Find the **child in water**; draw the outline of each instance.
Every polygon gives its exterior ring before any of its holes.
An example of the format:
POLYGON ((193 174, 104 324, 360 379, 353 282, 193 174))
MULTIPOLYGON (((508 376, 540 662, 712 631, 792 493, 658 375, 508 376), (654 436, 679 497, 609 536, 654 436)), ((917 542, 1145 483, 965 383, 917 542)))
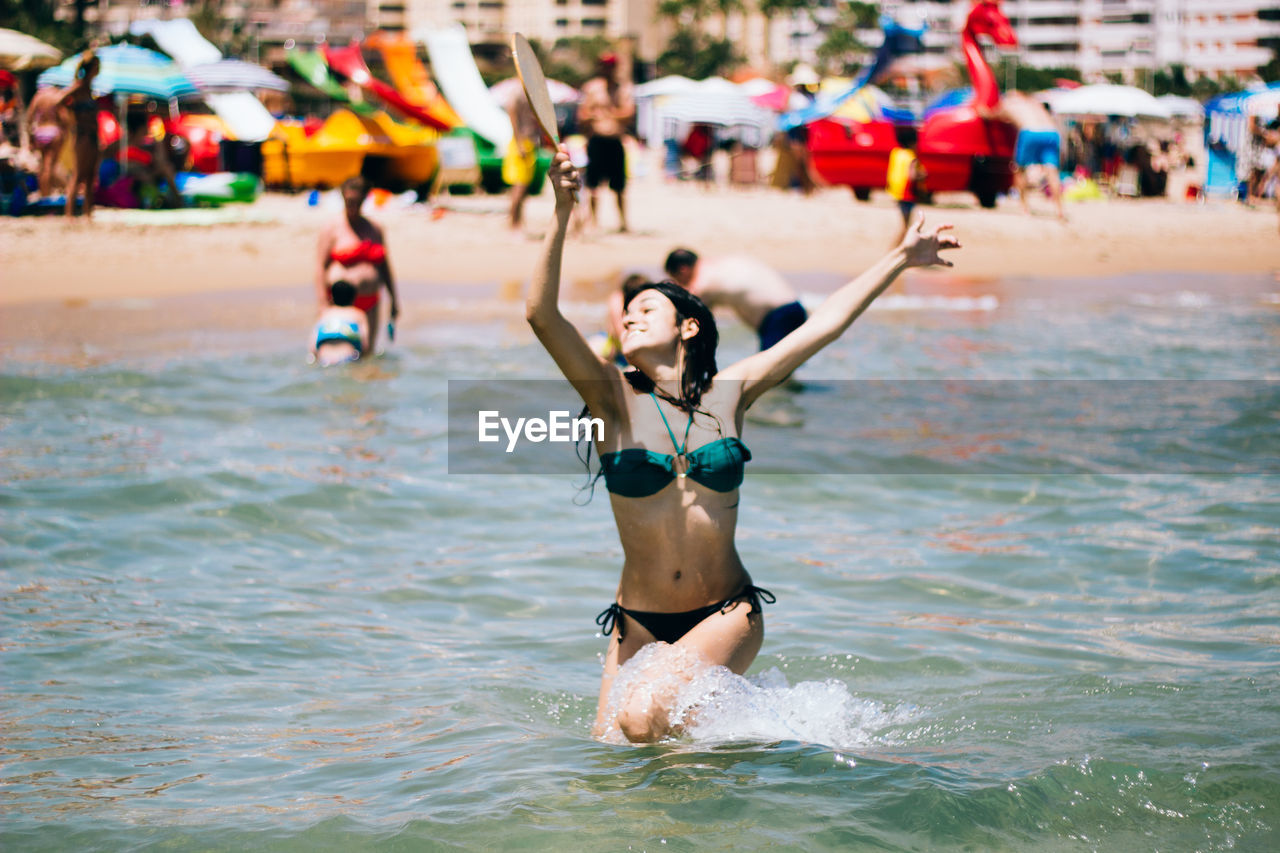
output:
POLYGON ((321 313, 316 325, 311 350, 314 360, 323 367, 358 360, 369 347, 369 327, 365 312, 353 306, 357 288, 343 280, 338 280, 330 286, 332 304, 321 313))

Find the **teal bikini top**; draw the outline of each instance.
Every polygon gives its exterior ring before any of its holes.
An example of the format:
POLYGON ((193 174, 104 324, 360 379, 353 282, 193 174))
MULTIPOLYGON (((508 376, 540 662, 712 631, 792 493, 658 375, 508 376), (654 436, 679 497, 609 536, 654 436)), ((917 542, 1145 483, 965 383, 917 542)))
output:
POLYGON ((739 487, 744 479, 745 462, 751 459, 751 451, 736 437, 722 438, 686 453, 689 430, 693 421, 693 412, 689 416, 683 443, 677 444, 672 430, 654 394, 650 392, 671 438, 676 454, 663 454, 640 448, 632 448, 600 455, 602 470, 608 492, 626 497, 644 497, 656 494, 677 478, 688 477, 696 483, 718 492, 729 492, 739 487), (678 460, 683 460, 684 472, 678 470, 678 460))

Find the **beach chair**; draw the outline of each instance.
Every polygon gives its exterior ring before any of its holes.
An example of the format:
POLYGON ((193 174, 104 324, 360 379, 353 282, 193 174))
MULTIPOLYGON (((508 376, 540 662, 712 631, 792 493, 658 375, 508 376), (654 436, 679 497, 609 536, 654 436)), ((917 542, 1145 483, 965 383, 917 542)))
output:
POLYGON ((434 197, 443 189, 448 189, 462 185, 473 187, 481 181, 481 174, 479 161, 474 140, 469 134, 452 134, 438 138, 436 142, 440 164, 431 186, 430 196, 434 197))
POLYGON ((1139 181, 1139 173, 1137 167, 1131 164, 1122 164, 1117 171, 1113 186, 1113 193, 1118 196, 1129 197, 1136 197, 1140 196, 1139 181))

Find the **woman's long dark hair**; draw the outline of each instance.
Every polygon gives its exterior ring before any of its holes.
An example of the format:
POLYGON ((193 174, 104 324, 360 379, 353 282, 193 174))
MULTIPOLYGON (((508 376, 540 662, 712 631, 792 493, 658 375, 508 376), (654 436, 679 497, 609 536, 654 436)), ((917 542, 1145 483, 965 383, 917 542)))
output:
POLYGON ((697 322, 700 331, 692 338, 683 341, 684 355, 679 399, 655 389, 654 381, 638 369, 629 370, 624 375, 633 388, 645 393, 653 392, 682 410, 693 412, 697 409, 702 396, 711 385, 717 370, 715 356, 718 340, 718 332, 712 312, 698 297, 671 281, 649 282, 637 288, 627 296, 624 302, 624 312, 631 301, 647 290, 655 290, 670 300, 675 305, 677 324, 691 318, 697 322))
MULTIPOLYGON (((703 301, 672 281, 645 283, 625 291, 623 310, 645 290, 655 290, 670 300, 675 307, 677 325, 687 319, 694 319, 700 328, 695 336, 682 342, 684 348, 680 395, 678 399, 657 388, 652 378, 635 368, 625 371, 624 376, 634 389, 643 393, 653 393, 684 411, 701 413, 715 419, 719 425, 719 419, 698 408, 702 396, 710 387, 717 371, 715 354, 718 343, 718 333, 713 314, 703 301)), ((579 491, 590 489, 587 500, 593 495, 595 482, 604 471, 591 475, 590 454, 591 443, 584 448, 580 443, 575 446, 576 453, 587 469, 588 481, 579 491)), ((589 417, 589 408, 584 406, 579 418, 589 417)))

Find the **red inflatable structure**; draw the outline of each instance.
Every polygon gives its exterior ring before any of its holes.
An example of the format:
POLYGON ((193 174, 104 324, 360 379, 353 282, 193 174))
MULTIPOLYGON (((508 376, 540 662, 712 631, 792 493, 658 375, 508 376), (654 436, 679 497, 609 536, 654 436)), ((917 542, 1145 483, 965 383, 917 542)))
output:
POLYGON ((451 125, 421 106, 411 102, 393 87, 372 76, 364 59, 358 42, 352 42, 348 47, 337 49, 325 46, 324 53, 329 67, 387 104, 399 113, 428 127, 443 131, 453 129, 451 125))
MULTIPOLYGON (((975 0, 962 34, 962 46, 974 92, 973 101, 928 117, 920 128, 916 151, 927 174, 926 187, 930 192, 971 190, 983 207, 994 207, 997 195, 1012 187, 1017 129, 1011 122, 990 118, 999 107, 1000 95, 994 74, 977 41, 979 35, 987 35, 999 46, 1013 46, 1018 43, 1010 23, 1000 9, 999 0, 975 0)), ((850 186, 859 198, 866 198, 871 190, 885 187, 890 152, 897 145, 894 125, 887 121, 863 123, 829 116, 808 125, 808 145, 814 169, 829 183, 850 186)))

